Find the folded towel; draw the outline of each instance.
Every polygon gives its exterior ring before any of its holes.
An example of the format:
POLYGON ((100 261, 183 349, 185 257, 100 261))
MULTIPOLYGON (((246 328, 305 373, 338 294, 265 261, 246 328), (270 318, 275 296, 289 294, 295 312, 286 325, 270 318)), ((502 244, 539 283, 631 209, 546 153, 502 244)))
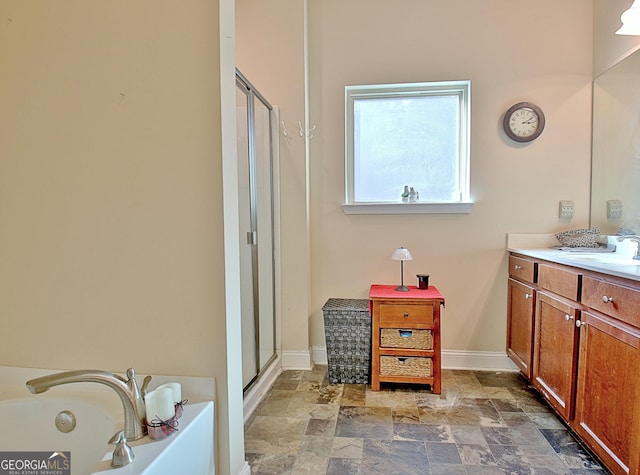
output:
POLYGON ((600 236, 600 230, 597 226, 593 228, 570 230, 554 234, 555 236, 562 245, 562 246, 574 248, 598 248, 597 238, 600 236))

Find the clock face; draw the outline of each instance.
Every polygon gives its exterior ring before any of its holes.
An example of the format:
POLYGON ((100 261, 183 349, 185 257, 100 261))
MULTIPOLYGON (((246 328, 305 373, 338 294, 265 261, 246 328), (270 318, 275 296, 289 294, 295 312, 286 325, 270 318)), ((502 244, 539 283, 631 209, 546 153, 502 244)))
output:
POLYGON ((534 140, 541 134, 545 124, 544 116, 540 108, 531 103, 518 103, 510 108, 506 113, 503 122, 503 127, 506 134, 513 140, 519 142, 528 142, 534 140))

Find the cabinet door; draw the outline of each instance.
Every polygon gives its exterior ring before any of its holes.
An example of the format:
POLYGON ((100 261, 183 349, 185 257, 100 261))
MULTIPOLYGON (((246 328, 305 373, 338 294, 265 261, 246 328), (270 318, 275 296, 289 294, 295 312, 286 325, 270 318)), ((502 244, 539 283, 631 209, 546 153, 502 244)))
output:
POLYGON ((534 386, 538 388, 549 402, 562 417, 568 421, 573 417, 573 402, 575 393, 578 331, 575 322, 579 316, 579 310, 568 301, 540 291, 536 294, 535 333, 533 375, 534 386))
POLYGON ((534 288, 519 282, 513 279, 509 279, 508 288, 507 345, 507 354, 520 369, 527 379, 531 379, 532 375, 532 368, 534 327, 535 293, 534 288))
POLYGON ((591 448, 607 465, 614 474, 638 474, 640 453, 640 383, 640 335, 638 331, 608 317, 584 311, 581 317, 580 332, 579 374, 576 401, 576 415, 572 425, 576 431, 591 448))

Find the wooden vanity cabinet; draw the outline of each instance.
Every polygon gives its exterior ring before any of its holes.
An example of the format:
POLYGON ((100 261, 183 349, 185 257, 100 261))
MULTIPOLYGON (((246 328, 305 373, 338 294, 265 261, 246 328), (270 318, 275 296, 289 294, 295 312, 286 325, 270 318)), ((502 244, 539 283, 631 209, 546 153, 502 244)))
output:
POLYGON ((532 369, 535 301, 536 295, 536 290, 534 286, 537 276, 537 263, 531 260, 518 257, 510 256, 509 261, 508 300, 507 339, 506 349, 508 355, 528 379, 532 379, 532 369))
POLYGON ((572 426, 577 433, 608 467, 615 474, 640 474, 640 410, 638 406, 640 399, 640 364, 640 333, 618 321, 596 313, 583 312, 580 321, 580 351, 578 359, 578 380, 576 400, 576 412, 572 426))
MULTIPOLYGON (((533 291, 535 306, 533 318, 533 354, 531 364, 531 376, 523 372, 560 416, 564 418, 580 438, 600 459, 614 475, 640 475, 640 281, 632 280, 518 255, 510 255, 508 315, 508 354, 522 370, 521 357, 514 350, 514 322, 520 320, 521 309, 516 302, 520 293, 533 291), (513 258, 526 259, 537 265, 537 281, 528 283, 513 274, 511 264, 513 258), (520 286, 531 287, 526 291, 520 286)), ((526 335, 519 335, 520 341, 526 341, 526 335)))
POLYGON ((539 291, 537 295, 535 318, 534 357, 533 372, 533 384, 543 395, 556 411, 560 415, 567 421, 571 420, 573 413, 576 382, 576 373, 578 341, 578 329, 575 324, 580 314, 579 308, 566 299, 544 291, 539 291))
POLYGON ((532 378, 533 337, 534 333, 535 291, 534 287, 520 282, 512 278, 509 278, 508 285, 508 313, 509 317, 507 321, 507 354, 511 359, 528 379, 532 378))

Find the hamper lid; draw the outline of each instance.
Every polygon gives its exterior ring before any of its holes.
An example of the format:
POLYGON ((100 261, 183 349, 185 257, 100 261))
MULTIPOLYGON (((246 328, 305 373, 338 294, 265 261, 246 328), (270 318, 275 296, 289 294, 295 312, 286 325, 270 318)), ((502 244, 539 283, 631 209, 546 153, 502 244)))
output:
POLYGON ((369 311, 369 300, 365 299, 350 299, 334 298, 330 298, 325 304, 322 308, 323 311, 328 310, 354 310, 369 311))

